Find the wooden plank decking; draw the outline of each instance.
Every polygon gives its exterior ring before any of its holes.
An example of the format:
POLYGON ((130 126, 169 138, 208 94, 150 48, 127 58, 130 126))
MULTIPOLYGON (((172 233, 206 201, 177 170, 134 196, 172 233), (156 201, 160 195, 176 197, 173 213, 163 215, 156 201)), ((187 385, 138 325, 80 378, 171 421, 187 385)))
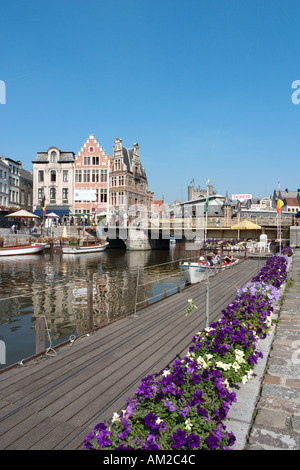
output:
MULTIPOLYGON (((201 283, 189 287, 178 293, 138 311, 138 317, 128 316, 108 325, 89 336, 81 337, 71 344, 60 347, 55 357, 44 357, 0 373, 0 449, 30 450, 81 449, 84 436, 99 422, 110 418, 115 411, 119 411, 126 404, 126 398, 133 395, 142 378, 150 373, 159 372, 177 357, 184 354, 191 343, 193 335, 205 327, 205 285, 201 283), (198 308, 193 310, 189 316, 185 316, 189 298, 193 299, 198 308)), ((234 299, 237 290, 252 278, 258 271, 258 260, 244 260, 231 269, 223 271, 210 279, 210 322, 221 318, 221 310, 234 299)))

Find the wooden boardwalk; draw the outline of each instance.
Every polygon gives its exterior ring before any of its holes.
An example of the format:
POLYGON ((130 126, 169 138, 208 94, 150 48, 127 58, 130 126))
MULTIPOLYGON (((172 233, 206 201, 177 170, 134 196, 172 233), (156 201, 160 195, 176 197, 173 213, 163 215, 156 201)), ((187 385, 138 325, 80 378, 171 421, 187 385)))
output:
MULTIPOLYGON (((0 449, 31 450, 68 450, 83 449, 82 441, 97 423, 111 418, 113 413, 123 408, 126 403, 126 398, 133 395, 142 378, 150 373, 159 372, 177 357, 185 354, 195 334, 205 327, 205 296, 206 286, 201 283, 189 287, 165 299, 150 305, 137 312, 137 317, 129 316, 107 325, 88 336, 81 337, 74 342, 57 349, 57 355, 53 357, 44 356, 0 373, 0 449), (198 308, 185 317, 189 297, 193 299, 198 308)), ((257 274, 259 268, 258 261, 249 259, 210 278, 210 323, 220 318, 222 310, 234 299, 237 290, 257 274)))

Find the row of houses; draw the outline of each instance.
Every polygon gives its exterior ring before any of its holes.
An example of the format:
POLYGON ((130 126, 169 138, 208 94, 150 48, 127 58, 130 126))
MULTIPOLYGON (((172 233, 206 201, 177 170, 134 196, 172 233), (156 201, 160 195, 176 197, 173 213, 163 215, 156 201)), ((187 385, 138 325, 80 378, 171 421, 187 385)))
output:
POLYGON ((148 190, 148 182, 145 169, 141 163, 139 155, 139 146, 136 142, 132 148, 125 148, 120 138, 115 139, 112 157, 105 152, 98 142, 94 135, 90 135, 77 155, 73 152, 60 150, 56 147, 50 147, 46 152, 38 152, 36 158, 33 162, 33 212, 38 215, 42 214, 41 206, 45 196, 47 212, 52 211, 60 216, 72 214, 75 219, 84 216, 88 216, 95 220, 98 214, 113 214, 117 216, 130 205, 145 205, 149 210, 154 200, 154 193, 148 190))
POLYGON ((131 205, 142 205, 149 210, 154 201, 154 193, 148 190, 148 181, 145 169, 141 163, 139 153, 139 145, 135 142, 132 148, 126 148, 120 138, 115 139, 112 156, 105 152, 94 135, 90 135, 77 155, 72 151, 64 151, 54 146, 45 151, 37 152, 31 172, 23 170, 21 161, 15 161, 9 158, 2 157, 0 161, 0 205, 2 209, 10 207, 16 208, 21 207, 41 216, 43 212, 42 206, 46 205, 46 213, 53 212, 60 216, 67 216, 71 214, 75 219, 84 216, 96 220, 97 215, 106 214, 113 214, 116 218, 131 205))
MULTIPOLYGON (((146 172, 141 163, 138 144, 134 143, 132 148, 126 148, 120 138, 115 139, 112 151, 112 156, 106 153, 94 135, 90 135, 76 155, 73 151, 61 150, 54 146, 45 151, 37 152, 36 158, 32 161, 33 167, 32 171, 23 170, 21 162, 2 157, 0 161, 0 208, 15 207, 21 207, 42 217, 43 211, 42 207, 45 201, 46 213, 53 212, 60 216, 72 215, 75 220, 84 217, 89 217, 96 221, 98 215, 108 214, 117 219, 122 217, 131 206, 142 206, 149 211, 154 203, 163 212, 164 200, 154 201, 154 193, 149 190, 146 172)), ((209 199, 208 216, 214 218, 215 226, 229 225, 231 219, 238 215, 240 209, 248 215, 273 211, 271 197, 245 199, 240 208, 235 199, 218 194, 210 184, 206 189, 196 188, 190 184, 188 188, 188 201, 179 203, 181 207, 188 207, 196 205, 200 202, 205 203, 208 189, 209 199)), ((286 189, 282 193, 286 200, 285 213, 297 213, 299 209, 300 191, 290 191, 286 189)), ((173 205, 178 208, 178 203, 173 205)))
POLYGON ((33 180, 32 173, 22 168, 22 161, 14 161, 13 159, 2 156, 0 159, 0 207, 3 209, 7 207, 19 207, 21 206, 27 210, 32 209, 33 201, 33 180))

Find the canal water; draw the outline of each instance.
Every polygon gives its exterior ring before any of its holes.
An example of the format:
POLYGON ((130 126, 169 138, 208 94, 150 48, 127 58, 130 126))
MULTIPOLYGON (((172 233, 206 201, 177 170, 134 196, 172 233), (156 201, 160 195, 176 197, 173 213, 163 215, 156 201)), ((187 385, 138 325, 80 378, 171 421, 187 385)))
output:
POLYGON ((0 335, 1 345, 5 344, 5 364, 2 357, 0 369, 25 359, 35 354, 36 335, 35 327, 36 319, 44 315, 49 333, 46 334, 46 348, 53 346, 86 333, 89 328, 89 316, 87 298, 87 285, 88 274, 92 273, 93 281, 93 327, 99 327, 126 314, 131 313, 146 305, 146 300, 150 303, 177 291, 178 285, 185 285, 179 269, 179 259, 192 259, 200 254, 187 248, 184 242, 178 242, 167 250, 129 251, 122 249, 108 249, 104 252, 78 255, 63 255, 60 249, 48 250, 42 254, 4 258, 0 258, 0 335))

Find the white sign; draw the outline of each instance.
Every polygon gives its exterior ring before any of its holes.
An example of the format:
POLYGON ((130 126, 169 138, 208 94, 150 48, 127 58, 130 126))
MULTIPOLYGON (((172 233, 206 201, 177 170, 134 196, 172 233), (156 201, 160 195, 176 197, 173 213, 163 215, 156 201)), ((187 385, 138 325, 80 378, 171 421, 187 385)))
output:
POLYGON ((250 199, 252 199, 252 194, 233 194, 232 197, 233 201, 234 199, 242 201, 250 199))
POLYGON ((74 193, 74 200, 77 201, 82 201, 91 202, 96 201, 96 191, 94 190, 85 189, 81 189, 79 190, 75 190, 74 193))

